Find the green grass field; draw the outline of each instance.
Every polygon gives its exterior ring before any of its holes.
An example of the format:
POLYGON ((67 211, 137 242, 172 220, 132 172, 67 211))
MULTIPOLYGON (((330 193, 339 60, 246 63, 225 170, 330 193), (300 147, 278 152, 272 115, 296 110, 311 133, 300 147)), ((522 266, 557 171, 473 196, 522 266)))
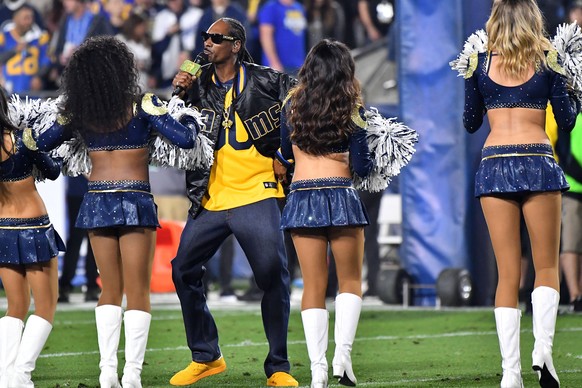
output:
MULTIPOLYGON (((379 309, 371 311, 364 308, 352 356, 359 387, 498 387, 501 373, 500 358, 492 310, 456 311, 407 310, 401 311, 379 309)), ((54 329, 38 362, 33 377, 37 387, 98 387, 98 355, 93 311, 58 311, 54 329)), ((221 337, 220 343, 228 368, 225 373, 197 382, 196 387, 262 387, 266 382, 262 367, 267 350, 258 307, 256 311, 215 311, 215 316, 221 337)), ((168 381, 171 376, 189 363, 190 355, 185 343, 184 331, 179 310, 153 310, 153 318, 142 377, 144 387, 169 387, 168 381)), ((554 350, 554 359, 563 387, 582 387, 582 349, 581 342, 582 321, 579 315, 559 315, 554 350)), ((309 362, 305 345, 299 311, 293 309, 289 327, 289 358, 292 365, 292 373, 304 388, 310 385, 309 362)), ((531 317, 523 315, 521 343, 524 383, 526 387, 538 387, 536 376, 531 370, 531 351, 533 343, 531 317)), ((334 346, 331 337, 327 360, 331 363, 334 346)), ((123 365, 123 352, 119 351, 120 371, 123 365)), ((332 379, 330 386, 339 387, 332 379)))

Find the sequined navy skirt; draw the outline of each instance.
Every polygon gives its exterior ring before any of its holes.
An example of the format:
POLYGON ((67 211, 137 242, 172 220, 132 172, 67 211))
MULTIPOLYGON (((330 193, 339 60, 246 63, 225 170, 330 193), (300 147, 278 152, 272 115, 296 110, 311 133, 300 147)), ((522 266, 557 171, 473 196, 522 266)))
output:
POLYGON ((157 215, 157 209, 150 191, 150 186, 147 181, 89 181, 88 186, 88 191, 84 196, 75 226, 79 228, 88 229, 128 226, 159 227, 157 215))
POLYGON ((356 190, 353 188, 351 178, 320 178, 311 180, 302 180, 291 183, 287 201, 282 214, 281 229, 304 228, 317 228, 333 226, 363 226, 369 224, 368 216, 356 190))
POLYGON ((499 193, 521 193, 555 191, 567 191, 569 187, 563 172, 553 157, 552 146, 545 144, 519 144, 515 145, 508 145, 485 147, 482 151, 482 159, 476 174, 475 187, 475 197, 499 193))
POLYGON ((11 264, 24 265, 49 261, 58 255, 59 251, 65 251, 65 245, 60 237, 50 222, 49 217, 46 215, 41 217, 29 218, 0 218, 0 263, 5 264, 11 264))

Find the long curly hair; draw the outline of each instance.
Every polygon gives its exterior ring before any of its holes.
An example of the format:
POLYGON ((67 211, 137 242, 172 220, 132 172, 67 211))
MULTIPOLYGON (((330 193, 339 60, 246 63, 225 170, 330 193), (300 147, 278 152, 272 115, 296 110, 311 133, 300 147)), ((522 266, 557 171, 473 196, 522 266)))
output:
POLYGON ((87 40, 77 48, 63 74, 61 88, 66 97, 62 112, 68 116, 72 127, 82 132, 88 129, 98 132, 113 132, 125 125, 131 118, 133 103, 138 100, 141 90, 138 83, 138 74, 133 54, 126 45, 115 37, 107 36, 98 36, 87 40))
POLYGON ((486 29, 488 37, 488 49, 500 53, 499 60, 500 68, 508 75, 515 78, 524 78, 532 65, 546 65, 545 50, 550 50, 552 46, 546 35, 542 14, 535 0, 495 0, 493 5, 491 14, 486 24, 486 29))
POLYGON ((316 155, 322 155, 329 152, 328 149, 346 142, 355 127, 352 118, 352 114, 361 102, 361 91, 359 83, 355 77, 355 64, 347 46, 341 42, 324 39, 313 47, 308 54, 305 61, 298 74, 298 85, 291 90, 290 112, 288 116, 288 122, 292 129, 290 137, 293 143, 306 153, 316 155))

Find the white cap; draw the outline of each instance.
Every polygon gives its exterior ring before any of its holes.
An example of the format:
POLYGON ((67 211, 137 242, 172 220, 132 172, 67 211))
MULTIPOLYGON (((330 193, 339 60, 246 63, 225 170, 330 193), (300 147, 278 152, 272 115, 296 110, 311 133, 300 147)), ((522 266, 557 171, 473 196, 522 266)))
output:
POLYGON ((7 8, 11 10, 11 11, 15 11, 16 10, 26 3, 26 0, 5 0, 4 2, 7 8))

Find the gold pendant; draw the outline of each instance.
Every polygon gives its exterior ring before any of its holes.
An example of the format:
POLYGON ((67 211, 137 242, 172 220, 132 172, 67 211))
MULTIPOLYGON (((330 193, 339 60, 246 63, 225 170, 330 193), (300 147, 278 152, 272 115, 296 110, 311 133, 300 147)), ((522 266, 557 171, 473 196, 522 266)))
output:
POLYGON ((222 126, 226 129, 230 129, 232 127, 233 123, 233 121, 228 119, 224 119, 222 123, 222 126))

